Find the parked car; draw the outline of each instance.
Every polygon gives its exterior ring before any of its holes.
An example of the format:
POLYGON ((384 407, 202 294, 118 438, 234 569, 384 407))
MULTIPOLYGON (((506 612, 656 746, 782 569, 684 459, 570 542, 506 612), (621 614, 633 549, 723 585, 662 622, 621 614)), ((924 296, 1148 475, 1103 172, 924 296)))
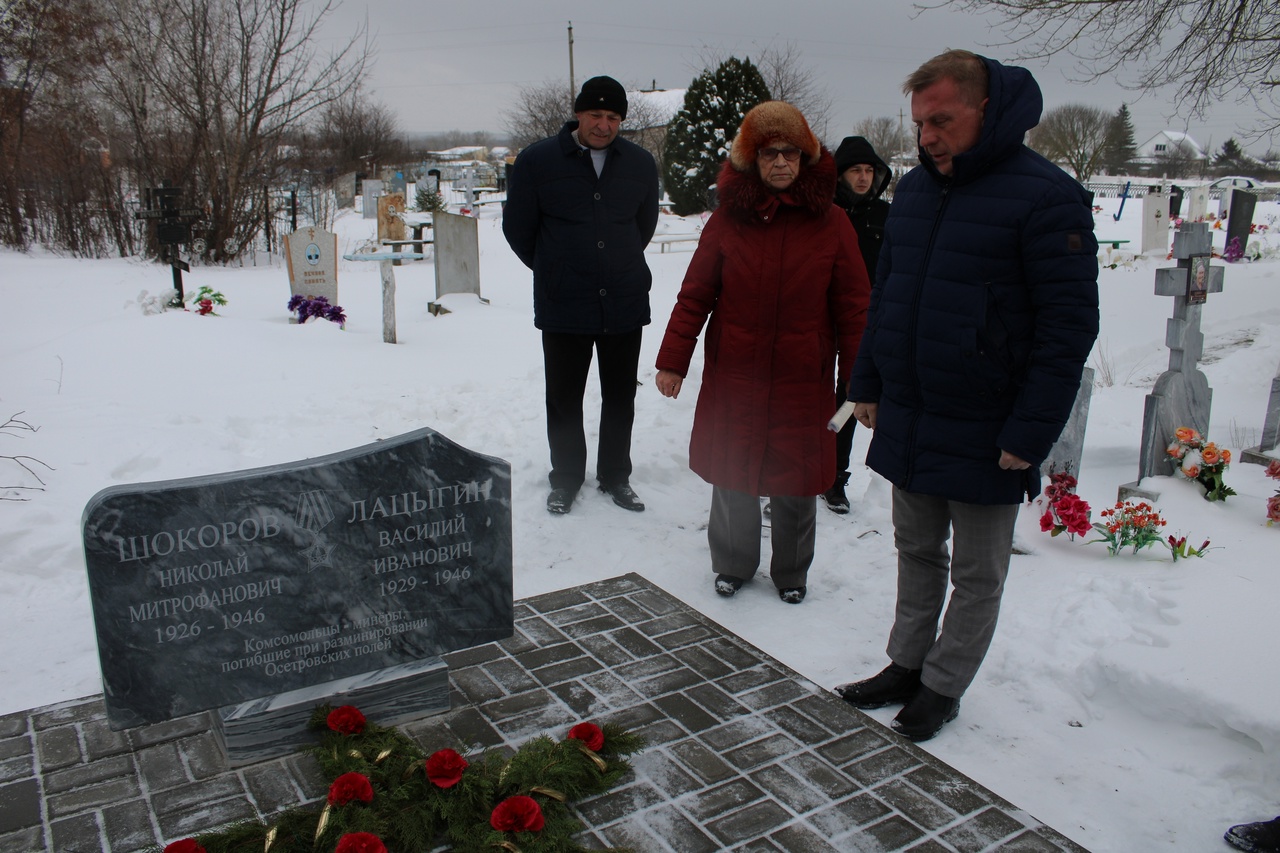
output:
POLYGON ((1228 176, 1216 180, 1209 184, 1209 190, 1216 190, 1225 191, 1236 189, 1254 190, 1260 187, 1262 182, 1253 178, 1238 176, 1228 176))

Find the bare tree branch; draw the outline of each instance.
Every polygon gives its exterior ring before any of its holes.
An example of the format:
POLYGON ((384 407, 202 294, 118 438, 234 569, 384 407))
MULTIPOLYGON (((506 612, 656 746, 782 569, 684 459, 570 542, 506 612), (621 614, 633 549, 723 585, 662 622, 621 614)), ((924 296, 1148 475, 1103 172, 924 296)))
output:
MULTIPOLYGON (((10 492, 43 491, 45 483, 32 467, 38 465, 51 471, 55 469, 40 460, 28 455, 0 455, 0 460, 6 460, 22 469, 41 485, 37 486, 18 485, 0 486, 0 501, 26 501, 30 498, 7 494, 10 492)), ((0 435, 18 438, 24 438, 20 433, 25 432, 35 433, 40 429, 18 418, 24 412, 18 412, 7 419, 4 423, 0 423, 0 435)))
POLYGON ((1099 170, 1106 152, 1111 116, 1103 109, 1073 102, 1051 109, 1044 114, 1039 125, 1031 131, 1028 145, 1049 159, 1069 167, 1080 182, 1085 183, 1099 170))

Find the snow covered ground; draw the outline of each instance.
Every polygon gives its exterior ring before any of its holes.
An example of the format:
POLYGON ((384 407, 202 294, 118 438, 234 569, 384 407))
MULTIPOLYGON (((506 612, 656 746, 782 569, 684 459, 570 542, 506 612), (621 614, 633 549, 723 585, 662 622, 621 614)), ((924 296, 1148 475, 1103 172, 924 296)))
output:
MULTIPOLYGON (((399 344, 382 343, 379 277, 375 264, 342 263, 338 295, 349 319, 345 331, 326 321, 289 324, 287 275, 281 261, 262 254, 242 267, 194 269, 187 289, 209 285, 230 300, 215 318, 174 311, 146 317, 136 297, 168 289, 168 268, 136 259, 81 261, 43 253, 0 253, 0 295, 9 318, 0 337, 0 420, 15 415, 39 431, 0 430, 0 456, 27 455, 48 464, 43 492, 4 488, 39 485, 10 460, 0 458, 0 496, 26 502, 0 501, 0 714, 102 691, 78 525, 86 502, 104 487, 238 470, 320 455, 428 426, 480 452, 508 459, 513 467, 515 592, 521 598, 635 570, 819 684, 833 685, 879 671, 893 611, 895 568, 887 484, 855 463, 849 516, 819 510, 818 552, 804 605, 783 605, 765 582, 726 600, 713 595, 705 535, 710 487, 687 470, 687 445, 701 364, 678 401, 663 399, 653 387, 653 359, 693 244, 652 249, 654 326, 646 332, 635 434, 633 484, 650 509, 632 515, 587 488, 568 517, 545 512, 547 458, 539 335, 531 324, 530 274, 505 247, 496 211, 485 208, 480 224, 482 288, 491 305, 464 294, 445 297, 446 316, 426 312, 435 288, 430 262, 397 268, 399 344)), ((1226 476, 1239 495, 1219 505, 1204 502, 1196 485, 1166 478, 1157 483, 1169 530, 1214 543, 1205 557, 1173 563, 1164 548, 1109 558, 1104 547, 1041 534, 1033 507, 1019 518, 1018 543, 995 644, 956 721, 925 748, 1094 851, 1215 850, 1227 825, 1280 814, 1280 619, 1280 529, 1265 526, 1265 500, 1279 484, 1237 460, 1226 476)), ((1144 396, 1167 363, 1164 335, 1173 300, 1153 295, 1154 269, 1172 262, 1141 258, 1101 273, 1103 330, 1092 361, 1114 384, 1095 388, 1078 491, 1097 511, 1115 501, 1117 486, 1136 478, 1144 396)), ((1238 451, 1258 441, 1271 381, 1280 363, 1280 262, 1228 265, 1224 293, 1211 295, 1204 310, 1205 370, 1214 389, 1211 439, 1238 451)), ((1130 204, 1117 224, 1113 198, 1097 216, 1100 236, 1138 241, 1140 204, 1130 204)), ((340 251, 350 251, 370 237, 374 223, 348 213, 339 222, 340 251)), ((683 234, 699 224, 664 215, 660 229, 683 234)), ((1274 225, 1280 205, 1261 203, 1254 221, 1274 225)), ((854 463, 865 455, 867 434, 858 433, 854 463)), ((886 724, 895 711, 871 712, 886 724)), ((589 385, 588 411, 599 399, 589 385)))

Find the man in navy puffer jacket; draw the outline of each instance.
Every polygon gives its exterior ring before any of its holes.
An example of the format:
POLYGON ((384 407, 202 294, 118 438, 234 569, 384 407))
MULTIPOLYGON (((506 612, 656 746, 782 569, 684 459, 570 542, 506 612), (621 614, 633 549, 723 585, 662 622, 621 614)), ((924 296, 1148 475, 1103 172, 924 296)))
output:
POLYGON ((534 324, 543 334, 547 429, 552 467, 547 509, 554 514, 568 514, 586 475, 587 450, 583 418, 583 399, 593 352, 597 360, 602 399, 597 464, 598 488, 624 509, 641 512, 646 508, 629 484, 632 467, 630 453, 642 328, 649 323, 651 275, 643 251, 655 232, 658 215, 658 180, 654 158, 643 148, 618 136, 628 108, 625 89, 613 78, 602 76, 588 79, 574 102, 576 120, 566 123, 558 134, 528 146, 518 157, 511 173, 503 219, 504 236, 517 256, 533 271, 534 324))
POLYGON ((1084 365, 1098 331, 1097 250, 1091 211, 1092 196, 1066 173, 1022 144, 1024 134, 1038 123, 1043 105, 1039 88, 1029 71, 955 49, 927 61, 905 82, 918 135, 921 164, 900 181, 891 207, 869 317, 847 392, 859 421, 874 431, 866 462, 893 485, 893 517, 899 558, 897 607, 887 649, 892 664, 873 678, 836 688, 848 702, 864 709, 905 702, 892 727, 912 740, 927 740, 958 714, 960 697, 972 682, 992 640, 1009 563, 1018 505, 1040 492, 1039 469, 1069 416, 1084 365), (940 634, 938 625, 950 580, 954 587, 940 634))

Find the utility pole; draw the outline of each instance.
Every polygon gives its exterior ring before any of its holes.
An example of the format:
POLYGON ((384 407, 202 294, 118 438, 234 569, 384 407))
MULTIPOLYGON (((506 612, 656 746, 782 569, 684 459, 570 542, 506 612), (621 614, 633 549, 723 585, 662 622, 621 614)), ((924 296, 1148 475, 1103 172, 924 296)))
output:
POLYGON ((574 43, 572 22, 568 21, 568 28, 569 73, 569 90, 570 110, 572 113, 572 108, 576 93, 576 89, 574 75, 574 70, 573 47, 574 43))
POLYGON ((899 117, 899 154, 904 162, 907 152, 907 141, 904 120, 904 112, 900 106, 899 117))

